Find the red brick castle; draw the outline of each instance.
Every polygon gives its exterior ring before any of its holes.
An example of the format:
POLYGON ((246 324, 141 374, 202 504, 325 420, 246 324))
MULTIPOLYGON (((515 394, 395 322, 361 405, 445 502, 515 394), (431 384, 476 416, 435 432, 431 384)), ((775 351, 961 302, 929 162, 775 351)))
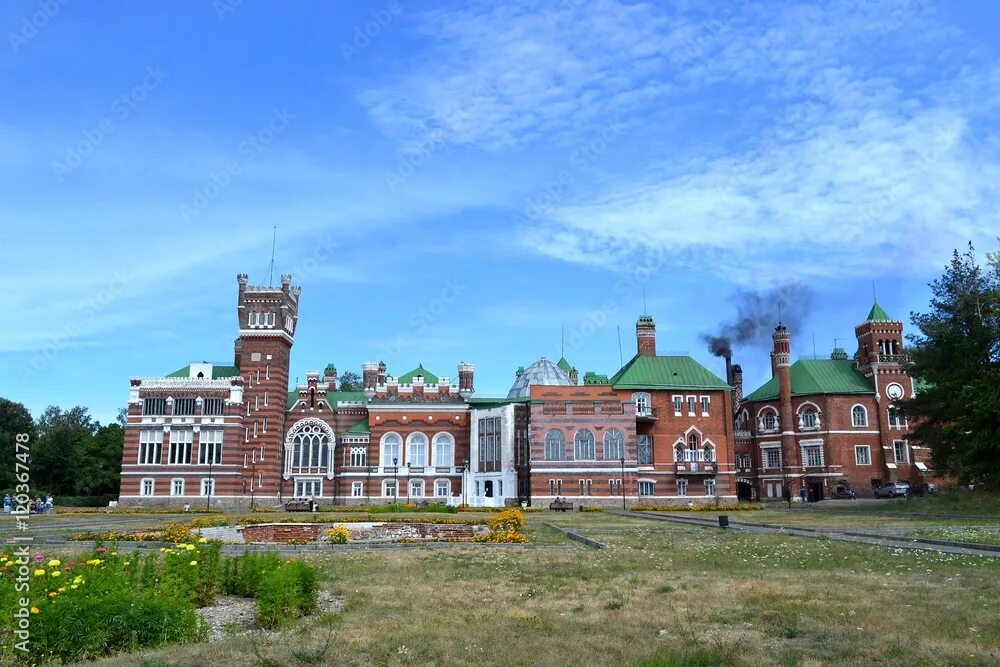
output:
POLYGON ((165 377, 131 378, 120 497, 123 504, 152 506, 277 504, 293 498, 312 498, 323 504, 435 501, 476 505, 545 504, 558 495, 583 504, 615 504, 623 502, 712 502, 735 499, 733 391, 729 384, 687 355, 657 356, 655 322, 645 315, 637 321, 637 354, 612 376, 587 372, 581 384, 577 371, 563 358, 556 365, 543 358, 516 373, 513 387, 505 398, 475 396, 473 364, 458 363, 456 381, 420 367, 394 377, 384 363, 365 363, 362 368, 362 391, 338 391, 336 367, 307 373, 306 382, 289 391, 289 363, 297 325, 301 290, 283 275, 280 287, 254 287, 240 274, 237 312, 239 329, 233 366, 195 362, 165 377))

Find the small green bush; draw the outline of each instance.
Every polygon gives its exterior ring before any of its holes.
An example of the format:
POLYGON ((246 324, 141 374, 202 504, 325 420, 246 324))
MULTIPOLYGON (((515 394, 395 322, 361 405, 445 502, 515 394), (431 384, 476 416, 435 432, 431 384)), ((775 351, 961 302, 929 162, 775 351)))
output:
POLYGON ((300 561, 293 560, 283 564, 265 574, 257 590, 257 619, 265 628, 276 628, 301 615, 312 612, 316 608, 318 599, 318 587, 316 573, 314 568, 300 561))
POLYGON ((282 567, 282 561, 278 553, 251 553, 247 552, 240 556, 227 559, 225 567, 227 568, 222 577, 222 589, 225 594, 248 598, 256 597, 261 582, 267 573, 282 567))

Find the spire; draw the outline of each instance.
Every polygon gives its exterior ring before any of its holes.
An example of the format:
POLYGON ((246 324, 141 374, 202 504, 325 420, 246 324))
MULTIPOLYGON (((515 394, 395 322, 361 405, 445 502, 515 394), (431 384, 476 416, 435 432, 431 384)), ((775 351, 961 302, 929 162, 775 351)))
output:
POLYGON ((891 319, 881 306, 875 301, 869 313, 866 321, 873 322, 888 322, 892 321, 891 319))

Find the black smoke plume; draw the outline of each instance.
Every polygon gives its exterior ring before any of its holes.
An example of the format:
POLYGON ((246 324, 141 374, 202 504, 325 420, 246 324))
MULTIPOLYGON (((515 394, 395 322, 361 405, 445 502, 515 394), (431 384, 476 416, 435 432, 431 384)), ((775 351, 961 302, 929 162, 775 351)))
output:
POLYGON ((786 282, 766 291, 740 290, 731 299, 735 308, 735 318, 731 321, 720 325, 718 332, 714 334, 703 333, 701 337, 707 344, 713 355, 731 359, 733 346, 769 344, 771 332, 779 320, 794 333, 801 330, 801 326, 811 310, 813 299, 812 290, 801 282, 786 282))

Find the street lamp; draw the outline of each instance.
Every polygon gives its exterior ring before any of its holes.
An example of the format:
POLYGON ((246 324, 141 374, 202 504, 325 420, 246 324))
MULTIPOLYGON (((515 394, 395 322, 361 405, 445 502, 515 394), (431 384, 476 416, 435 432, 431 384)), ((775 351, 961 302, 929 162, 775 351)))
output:
POLYGON ((215 454, 214 444, 209 451, 209 474, 207 491, 206 512, 210 511, 211 498, 214 488, 214 482, 212 473, 215 454))
POLYGON ((471 479, 471 474, 469 474, 469 459, 464 460, 463 473, 463 482, 462 486, 463 490, 463 504, 467 504, 468 491, 467 493, 468 480, 471 479))
POLYGON ((625 457, 623 456, 620 461, 622 469, 622 479, 620 489, 621 489, 623 506, 623 511, 627 511, 625 492, 625 457))
POLYGON ((398 504, 398 458, 394 457, 393 460, 394 484, 394 504, 398 504))
MULTIPOLYGON (((254 494, 255 490, 256 468, 256 449, 252 451, 251 460, 251 474, 250 487, 251 503, 250 508, 252 512, 255 505, 255 499, 254 494)), ((244 464, 244 469, 248 468, 246 462, 244 464)))

